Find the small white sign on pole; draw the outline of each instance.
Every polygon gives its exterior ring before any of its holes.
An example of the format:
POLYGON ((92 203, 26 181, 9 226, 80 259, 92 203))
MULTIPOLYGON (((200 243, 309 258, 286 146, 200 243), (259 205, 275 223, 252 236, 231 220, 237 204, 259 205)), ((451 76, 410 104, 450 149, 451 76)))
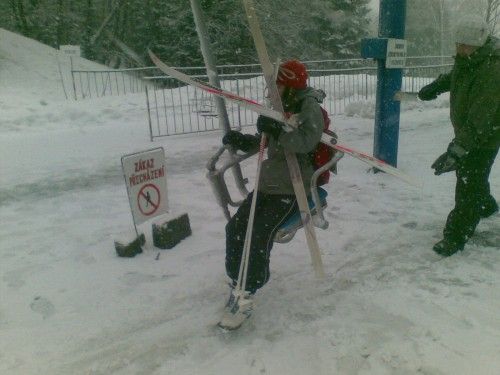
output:
POLYGON ((121 158, 122 167, 123 171, 133 218, 136 225, 144 222, 152 218, 168 212, 166 176, 165 155, 162 147, 127 155, 121 158))
POLYGON ((79 45, 61 45, 60 44, 59 49, 63 54, 68 56, 71 57, 80 57, 81 55, 81 50, 79 45))
POLYGON ((389 38, 387 42, 386 67, 387 68, 391 68, 395 69, 397 68, 401 69, 405 67, 407 47, 406 40, 402 39, 397 39, 389 38))

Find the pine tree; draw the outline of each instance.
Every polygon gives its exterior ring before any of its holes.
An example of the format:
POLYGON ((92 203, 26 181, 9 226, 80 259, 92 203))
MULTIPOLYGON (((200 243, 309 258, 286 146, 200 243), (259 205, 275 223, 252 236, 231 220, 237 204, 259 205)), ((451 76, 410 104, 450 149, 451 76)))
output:
MULTIPOLYGON (((57 48, 61 44, 81 44, 83 56, 115 67, 137 65, 137 59, 130 57, 130 51, 147 62, 147 49, 151 48, 164 60, 175 66, 204 65, 189 0, 9 0, 8 15, 0 14, 0 19, 6 21, 4 26, 57 48)), ((368 20, 367 0, 257 0, 257 9, 272 58, 328 59, 358 56, 360 39, 367 34, 368 20)), ((241 0, 200 0, 217 64, 249 64, 257 61, 252 39, 247 28, 241 0)))
POLYGON ((407 5, 406 30, 406 37, 408 45, 407 53, 411 56, 420 55, 434 56, 443 54, 446 55, 451 53, 452 44, 451 39, 450 12, 448 8, 449 3, 444 0, 421 0, 419 1, 409 1, 407 5))
POLYGON ((274 54, 282 57, 286 56, 299 58, 305 60, 330 59, 340 59, 350 57, 359 56, 361 39, 368 35, 369 16, 368 0, 310 0, 306 2, 298 0, 287 1, 283 0, 277 0, 270 2, 260 0, 259 7, 260 14, 263 21, 263 28, 274 54))

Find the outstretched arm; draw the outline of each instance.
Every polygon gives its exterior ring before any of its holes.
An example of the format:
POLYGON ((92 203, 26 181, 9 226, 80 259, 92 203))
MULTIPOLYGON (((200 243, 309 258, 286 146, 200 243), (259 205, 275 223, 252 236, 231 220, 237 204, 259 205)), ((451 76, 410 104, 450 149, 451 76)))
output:
POLYGON ((426 101, 436 99, 438 95, 442 94, 442 93, 450 91, 451 81, 451 73, 446 73, 448 74, 443 74, 439 75, 437 79, 425 86, 419 91, 418 96, 420 100, 426 101))

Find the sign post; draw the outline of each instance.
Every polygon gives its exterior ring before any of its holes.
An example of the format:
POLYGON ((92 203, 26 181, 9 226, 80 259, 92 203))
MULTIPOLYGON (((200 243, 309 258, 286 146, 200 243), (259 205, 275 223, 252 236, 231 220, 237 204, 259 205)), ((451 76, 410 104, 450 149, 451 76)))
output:
POLYGON ((73 87, 74 93, 74 97, 75 101, 77 100, 76 91, 76 87, 74 75, 73 57, 81 57, 81 49, 79 45, 61 45, 60 44, 59 49, 64 55, 69 57, 70 61, 70 65, 72 80, 73 87))
POLYGON ((374 156, 395 167, 397 166, 397 160, 400 113, 400 102, 393 99, 395 94, 401 90, 403 72, 406 56, 406 44, 403 39, 405 32, 406 0, 380 0, 380 6, 378 38, 362 39, 362 57, 376 59, 378 64, 377 75, 377 88, 374 141, 374 156))
POLYGON ((127 244, 115 241, 115 247, 117 254, 121 257, 133 257, 142 252, 142 247, 145 243, 145 234, 138 234, 137 225, 142 223, 149 219, 166 212, 168 207, 167 202, 165 156, 163 148, 162 147, 145 151, 126 155, 121 158, 121 162, 135 230, 137 236, 135 240, 127 244))
POLYGON ((60 45, 59 48, 60 51, 65 55, 69 56, 70 58, 73 57, 80 57, 81 55, 81 49, 79 45, 60 45))
MULTIPOLYGON (((119 256, 132 257, 142 252, 141 246, 145 244, 145 235, 138 233, 137 226, 153 218, 168 212, 167 188, 166 177, 165 155, 163 147, 157 147, 149 150, 126 155, 121 158, 121 162, 130 206, 135 230, 137 238, 127 246, 115 241, 115 247, 119 256)), ((187 213, 159 224, 152 223, 153 245, 161 249, 169 249, 191 234, 191 229, 187 213)), ((158 254, 156 259, 160 259, 158 254)))

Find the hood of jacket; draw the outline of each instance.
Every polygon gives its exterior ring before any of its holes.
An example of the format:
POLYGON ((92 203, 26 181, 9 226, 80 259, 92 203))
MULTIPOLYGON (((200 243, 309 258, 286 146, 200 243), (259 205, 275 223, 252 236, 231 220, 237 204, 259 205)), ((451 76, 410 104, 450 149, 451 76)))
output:
POLYGON ((309 87, 303 90, 298 90, 296 94, 298 101, 301 101, 307 97, 311 97, 315 99, 316 99, 317 102, 321 104, 326 96, 325 92, 323 90, 319 89, 315 89, 311 87, 309 87))
POLYGON ((294 90, 288 98, 285 93, 285 96, 283 99, 283 104, 285 112, 290 112, 295 113, 300 111, 300 107, 302 102, 307 98, 314 98, 320 105, 326 96, 325 92, 320 89, 315 89, 311 87, 307 87, 307 88, 299 90, 294 90))

